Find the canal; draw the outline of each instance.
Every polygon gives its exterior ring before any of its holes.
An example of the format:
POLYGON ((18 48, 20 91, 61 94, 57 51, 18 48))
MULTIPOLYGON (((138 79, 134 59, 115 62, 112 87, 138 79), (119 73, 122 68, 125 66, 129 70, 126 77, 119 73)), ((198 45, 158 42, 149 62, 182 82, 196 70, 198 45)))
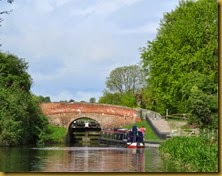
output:
POLYGON ((45 147, 22 147, 18 148, 0 147, 0 171, 3 172, 182 172, 178 169, 169 161, 164 161, 159 155, 158 148, 154 147, 147 147, 144 149, 130 149, 117 147, 89 146, 72 146, 68 147, 64 146, 49 146, 45 147))

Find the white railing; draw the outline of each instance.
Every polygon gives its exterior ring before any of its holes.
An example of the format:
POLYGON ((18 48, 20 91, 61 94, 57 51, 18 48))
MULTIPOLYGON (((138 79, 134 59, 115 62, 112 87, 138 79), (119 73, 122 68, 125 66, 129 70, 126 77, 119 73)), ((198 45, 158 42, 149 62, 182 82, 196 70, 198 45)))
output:
POLYGON ((170 134, 171 138, 173 136, 194 136, 199 134, 199 130, 197 129, 183 129, 179 128, 177 129, 173 129, 170 134))

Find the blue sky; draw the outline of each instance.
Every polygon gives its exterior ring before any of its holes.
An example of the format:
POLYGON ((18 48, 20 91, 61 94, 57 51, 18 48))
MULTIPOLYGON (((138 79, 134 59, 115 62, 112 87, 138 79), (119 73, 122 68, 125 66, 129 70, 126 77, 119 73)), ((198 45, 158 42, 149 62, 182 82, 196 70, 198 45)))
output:
POLYGON ((2 44, 1 51, 9 52, 23 58, 29 63, 29 67, 28 71, 34 82, 31 90, 35 95, 49 96, 52 101, 68 100, 83 101, 88 102, 91 97, 95 97, 97 101, 102 94, 105 87, 105 82, 111 71, 115 68, 140 63, 140 55, 139 48, 146 46, 147 41, 153 40, 156 35, 157 30, 164 13, 175 9, 180 0, 30 0, 17 0, 12 4, 6 3, 6 1, 0 1, 0 10, 13 10, 10 15, 3 15, 4 20, 0 29, 0 43, 2 44))

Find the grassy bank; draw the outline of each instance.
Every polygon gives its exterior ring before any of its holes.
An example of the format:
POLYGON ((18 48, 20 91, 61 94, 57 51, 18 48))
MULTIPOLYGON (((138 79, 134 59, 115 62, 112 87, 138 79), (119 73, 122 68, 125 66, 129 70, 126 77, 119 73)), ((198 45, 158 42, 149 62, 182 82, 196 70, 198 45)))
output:
POLYGON ((60 144, 65 143, 65 138, 67 131, 67 129, 63 127, 54 126, 52 125, 48 125, 48 126, 44 134, 39 141, 39 144, 60 144))
POLYGON ((199 136, 201 137, 174 137, 168 140, 161 144, 159 148, 161 155, 166 158, 174 161, 176 165, 186 168, 188 172, 218 172, 218 142, 219 141, 215 140, 208 139, 205 137, 199 136))
MULTIPOLYGON (((154 132, 151 128, 149 124, 148 124, 146 120, 143 120, 139 122, 134 123, 137 125, 138 129, 139 128, 143 126, 146 128, 146 132, 145 135, 144 140, 159 141, 161 141, 161 139, 159 139, 159 138, 154 132)), ((126 125, 128 126, 124 126, 124 128, 129 129, 133 128, 132 127, 132 125, 126 125)))

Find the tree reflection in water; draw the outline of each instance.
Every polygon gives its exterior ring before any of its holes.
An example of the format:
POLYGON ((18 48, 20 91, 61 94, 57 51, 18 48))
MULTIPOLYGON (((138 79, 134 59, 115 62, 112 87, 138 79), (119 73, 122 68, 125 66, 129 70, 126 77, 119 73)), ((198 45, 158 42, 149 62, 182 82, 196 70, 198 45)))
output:
POLYGON ((0 170, 3 172, 27 172, 31 171, 40 172, 174 172, 178 172, 175 168, 171 166, 169 167, 164 163, 160 157, 158 152, 158 148, 133 149, 110 147, 43 147, 41 148, 0 148, 0 155, 1 153, 0 162, 0 170))

